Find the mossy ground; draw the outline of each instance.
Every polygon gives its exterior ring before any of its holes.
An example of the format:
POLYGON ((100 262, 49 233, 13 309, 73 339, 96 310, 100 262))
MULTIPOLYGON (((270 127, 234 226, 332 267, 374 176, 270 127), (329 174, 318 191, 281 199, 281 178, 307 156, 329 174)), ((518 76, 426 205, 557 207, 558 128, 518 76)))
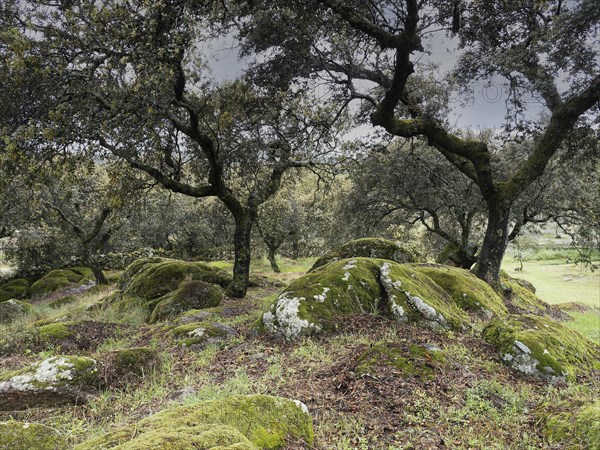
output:
POLYGON ((5 450, 63 450, 66 446, 66 439, 54 429, 38 424, 11 420, 4 422, 0 422, 0 449, 5 450))
POLYGON ((544 425, 543 432, 548 441, 557 443, 568 449, 585 448, 591 450, 600 450, 600 400, 595 400, 567 400, 554 404, 547 404, 540 406, 536 412, 539 419, 544 425))
POLYGON ((137 423, 112 432, 76 447, 79 450, 119 447, 125 449, 158 448, 166 442, 180 441, 174 448, 210 448, 237 444, 234 448, 238 448, 241 443, 242 448, 257 449, 279 449, 284 447, 288 437, 303 441, 307 446, 313 443, 312 421, 309 416, 291 400, 261 395, 241 396, 204 402, 191 406, 182 406, 164 410, 137 423))
MULTIPOLYGON (((556 404, 571 399, 591 400, 600 397, 599 377, 580 377, 567 384, 551 385, 520 376, 504 365, 495 349, 471 331, 432 330, 394 321, 366 310, 347 315, 343 327, 333 336, 304 338, 292 345, 255 332, 253 326, 281 289, 273 286, 250 288, 244 300, 225 298, 220 306, 209 310, 210 316, 200 320, 234 327, 238 333, 230 339, 209 344, 201 349, 179 346, 176 340, 166 338, 165 323, 146 324, 147 311, 141 305, 123 311, 104 299, 112 292, 81 294, 75 303, 54 308, 36 304, 34 313, 20 320, 14 327, 29 327, 36 319, 48 323, 66 316, 69 320, 119 323, 124 331, 106 337, 100 347, 76 351, 99 359, 112 351, 140 347, 149 348, 156 352, 157 362, 154 368, 126 387, 105 385, 86 402, 54 409, 24 411, 0 415, 0 420, 15 419, 41 423, 58 430, 67 440, 66 449, 120 428, 130 426, 160 411, 180 406, 191 406, 207 400, 217 400, 237 395, 266 394, 301 400, 308 406, 314 421, 314 449, 381 449, 438 448, 443 445, 455 449, 563 449, 565 444, 545 434, 545 423, 534 412, 543 405, 556 404), (403 357, 409 358, 411 345, 439 347, 446 362, 433 362, 433 377, 398 376, 397 369, 387 364, 379 365, 375 377, 359 376, 355 371, 358 358, 370 348, 391 343, 400 347, 403 357)), ((59 353, 53 346, 0 357, 0 364, 7 370, 17 369, 59 353)), ((184 325, 180 320, 199 313, 195 310, 173 320, 173 326, 184 325)), ((291 439, 287 448, 307 448, 291 439)), ((165 448, 165 435, 154 437, 165 448)), ((282 274, 288 281, 302 274, 282 274)), ((428 361, 419 357, 417 361, 426 365, 428 361)))

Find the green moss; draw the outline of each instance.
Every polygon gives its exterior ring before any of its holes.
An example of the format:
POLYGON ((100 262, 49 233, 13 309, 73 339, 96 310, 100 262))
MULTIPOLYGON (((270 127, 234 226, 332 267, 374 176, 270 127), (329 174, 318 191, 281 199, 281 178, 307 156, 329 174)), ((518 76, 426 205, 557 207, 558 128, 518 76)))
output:
POLYGON ((126 274, 131 279, 124 290, 125 294, 132 296, 136 296, 148 300, 155 299, 178 288, 179 284, 186 279, 199 280, 219 285, 225 287, 230 283, 231 279, 229 275, 224 271, 217 268, 211 267, 204 263, 173 260, 163 260, 160 262, 144 264, 135 275, 130 276, 127 269, 126 274))
POLYGON ((168 332, 179 341, 182 345, 187 346, 195 345, 204 343, 210 340, 221 339, 228 337, 234 334, 234 330, 217 323, 211 322, 195 322, 175 327, 168 332))
MULTIPOLYGON (((470 320, 464 312, 442 288, 426 275, 418 271, 414 266, 388 263, 389 271, 387 291, 391 313, 394 317, 402 321, 421 323, 434 327, 442 326, 462 329, 470 325, 470 320), (423 306, 422 302, 425 303, 435 311, 423 306)), ((382 278, 386 277, 382 273, 382 278)))
POLYGON ((218 306, 221 303, 223 296, 222 290, 218 287, 202 281, 194 280, 182 282, 177 290, 162 297, 155 307, 148 322, 153 323, 170 318, 191 309, 200 309, 218 306))
POLYGON ((482 312, 488 311, 492 316, 500 317, 509 313, 502 298, 486 283, 467 270, 453 267, 438 265, 422 265, 420 266, 414 266, 416 270, 426 275, 447 292, 458 306, 465 311, 471 311, 482 312))
POLYGON ((538 297, 534 293, 525 281, 510 277, 505 271, 501 271, 501 283, 506 292, 507 300, 509 304, 509 309, 511 313, 519 313, 544 314, 549 311, 550 306, 538 297))
POLYGON ((40 424, 12 421, 0 422, 0 449, 21 450, 62 450, 68 447, 65 440, 56 430, 40 424))
POLYGON ((30 284, 28 280, 23 278, 19 278, 10 281, 0 286, 0 302, 5 301, 11 299, 19 299, 27 296, 29 292, 29 288, 30 284))
POLYGON ((77 323, 75 322, 60 322, 58 323, 54 323, 38 327, 37 330, 37 335, 40 340, 45 341, 57 340, 64 339, 70 337, 73 333, 69 330, 69 326, 77 323))
POLYGON ((572 380, 579 372, 586 372, 592 369, 600 369, 600 347, 582 335, 551 319, 530 315, 512 315, 502 319, 495 320, 486 327, 483 332, 484 339, 495 347, 500 353, 505 363, 522 373, 550 380, 563 378, 572 380))
POLYGON ((381 366, 388 366, 394 369, 396 375, 406 377, 410 376, 433 380, 435 367, 446 362, 445 355, 439 350, 432 350, 420 345, 412 344, 408 346, 396 343, 380 343, 371 347, 360 355, 357 360, 355 371, 359 376, 364 376, 368 375, 378 377, 381 366))
POLYGON ((26 302, 12 299, 10 300, 0 302, 0 324, 5 323, 9 323, 19 317, 26 315, 32 311, 33 309, 32 305, 26 302))
POLYGON ((417 271, 411 265, 395 263, 387 260, 370 258, 355 258, 337 261, 318 268, 291 283, 277 298, 262 317, 265 328, 271 333, 284 335, 288 340, 299 336, 334 331, 344 326, 345 317, 358 312, 378 313, 385 314, 401 322, 413 322, 435 327, 451 327, 461 329, 468 325, 470 319, 435 282, 425 275, 417 271))
POLYGON ((315 262, 310 271, 334 261, 343 259, 360 257, 386 259, 396 262, 401 263, 415 262, 415 259, 411 252, 404 249, 394 242, 383 238, 368 237, 349 241, 336 250, 325 255, 320 258, 315 262))
POLYGON ((309 415, 291 400, 263 395, 229 397, 223 400, 203 402, 192 406, 170 408, 140 421, 79 445, 75 449, 82 450, 117 447, 124 450, 169 448, 174 449, 210 448, 251 449, 273 449, 286 448, 287 437, 311 445, 313 441, 312 422, 309 415))
POLYGON ((579 449, 600 450, 600 401, 591 401, 569 400, 554 404, 545 405, 536 411, 537 418, 544 424, 544 436, 550 444, 561 444, 560 448, 571 449, 579 449))
POLYGON ((70 286, 83 281, 87 281, 86 278, 91 276, 91 269, 83 267, 72 267, 74 268, 59 269, 53 270, 49 272, 30 286, 30 292, 33 297, 44 295, 70 286))

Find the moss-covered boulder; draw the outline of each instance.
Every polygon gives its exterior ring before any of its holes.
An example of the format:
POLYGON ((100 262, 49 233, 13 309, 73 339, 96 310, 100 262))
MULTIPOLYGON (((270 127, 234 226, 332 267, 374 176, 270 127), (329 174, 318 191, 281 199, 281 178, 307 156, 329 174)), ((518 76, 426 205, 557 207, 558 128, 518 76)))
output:
POLYGON ((277 298, 262 317, 262 323, 268 332, 291 339, 301 336, 334 331, 344 326, 345 317, 354 313, 364 312, 384 314, 400 322, 421 324, 434 328, 463 328, 468 322, 468 316, 454 304, 450 296, 430 278, 416 270, 411 265, 394 263, 388 260, 369 258, 356 258, 336 261, 316 269, 291 283, 277 298))
POLYGON ((428 276, 450 295, 456 304, 462 309, 469 312, 473 312, 486 318, 498 317, 505 316, 508 312, 507 308, 501 296, 496 293, 487 283, 477 277, 468 270, 448 266, 428 264, 415 266, 416 270, 428 276))
POLYGON ((191 347, 197 346, 201 347, 209 343, 215 343, 227 339, 236 335, 236 330, 228 326, 215 322, 195 322, 177 326, 169 331, 169 335, 174 337, 182 346, 191 347))
POLYGON ((483 338, 491 344, 500 352, 503 362, 520 373, 554 382, 554 381, 574 379, 578 374, 600 369, 600 347, 579 333, 549 318, 531 315, 513 315, 491 322, 483 331, 483 338))
POLYGON ((445 363, 446 359, 442 351, 436 347, 424 345, 412 344, 409 345, 405 344, 388 342, 374 345, 362 353, 357 359, 355 369, 355 373, 359 376, 369 376, 381 378, 382 373, 386 374, 391 372, 391 375, 405 377, 415 377, 428 380, 433 379, 436 368, 445 363))
POLYGON ((97 384, 97 364, 95 360, 87 357, 57 356, 45 360, 29 368, 2 374, 0 374, 0 411, 22 410, 32 407, 49 407, 76 402, 85 398, 90 389, 97 384))
POLYGON ((579 449, 600 450, 600 401, 568 400, 552 404, 544 405, 536 411, 537 418, 542 422, 544 436, 549 444, 560 444, 560 448, 569 449, 579 449))
POLYGON ((221 400, 202 402, 195 405, 167 409, 134 424, 113 431, 75 447, 78 450, 106 449, 117 448, 123 450, 161 450, 166 448, 176 450, 201 449, 239 450, 280 449, 286 448, 288 441, 303 442, 310 446, 313 441, 312 421, 305 406, 299 402, 283 398, 263 395, 252 395, 231 397, 221 400))
POLYGON ((62 450, 68 447, 65 438, 55 429, 36 423, 22 422, 11 420, 12 421, 0 422, 0 449, 5 450, 62 450))
POLYGON ((552 312, 551 306, 539 298, 535 293, 535 288, 529 283, 524 280, 511 277, 503 270, 500 277, 502 286, 504 290, 508 305, 509 312, 520 314, 532 314, 545 315, 552 312))
POLYGON ((123 387, 134 381, 138 381, 146 375, 150 374, 158 362, 158 355, 156 350, 148 347, 134 347, 111 351, 99 358, 100 374, 100 378, 103 384, 109 387, 123 387))
POLYGON ((0 324, 4 324, 9 323, 22 316, 24 316, 31 312, 33 308, 32 305, 26 302, 12 299, 0 302, 0 324))
POLYGON ((350 241, 344 244, 339 248, 319 258, 313 265, 310 271, 329 263, 343 259, 360 257, 371 258, 385 259, 400 263, 410 263, 416 261, 410 252, 404 249, 393 241, 381 238, 370 237, 368 238, 363 238, 350 241))
POLYGON ((51 347, 58 348, 67 353, 80 350, 92 350, 112 336, 122 327, 113 323, 90 321, 63 321, 65 322, 43 323, 38 326, 33 326, 0 340, 0 356, 11 354, 17 354, 25 350, 36 352, 44 350, 51 347))
POLYGON ((182 282, 188 280, 198 280, 225 287, 231 282, 231 276, 225 271, 201 262, 194 262, 166 259, 152 259, 148 262, 144 261, 132 263, 125 272, 121 280, 120 285, 125 295, 151 301, 177 289, 182 282))
POLYGON ((27 296, 29 292, 29 288, 30 284, 28 280, 24 278, 18 278, 10 281, 0 286, 0 302, 5 301, 11 299, 18 299, 23 298, 27 296))
POLYGON ((92 273, 91 269, 84 267, 73 267, 69 268, 52 270, 41 278, 32 284, 29 291, 32 297, 38 297, 62 289, 92 280, 92 273))
POLYGON ((212 284, 197 280, 183 281, 177 290, 162 296, 154 308, 148 322, 153 323, 173 317, 183 312, 193 309, 203 309, 217 306, 221 303, 223 296, 223 292, 219 287, 212 284))

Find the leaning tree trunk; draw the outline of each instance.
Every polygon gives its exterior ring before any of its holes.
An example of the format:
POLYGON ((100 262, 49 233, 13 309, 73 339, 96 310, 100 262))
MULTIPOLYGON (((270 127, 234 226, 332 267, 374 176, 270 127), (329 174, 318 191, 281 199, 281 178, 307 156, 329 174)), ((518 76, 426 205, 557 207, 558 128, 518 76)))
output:
POLYGON ((235 258, 233 270, 233 278, 231 283, 227 290, 227 295, 237 298, 241 298, 245 297, 249 282, 249 276, 251 256, 251 233, 253 221, 252 216, 247 212, 236 214, 235 220, 234 243, 235 258))
POLYGON ((501 264, 508 244, 509 228, 511 205, 502 205, 495 201, 488 201, 488 222, 485 237, 480 252, 476 270, 476 275, 496 289, 500 290, 500 276, 501 264))
POLYGON ((96 266, 92 266, 91 268, 93 273, 95 277, 96 284, 99 285, 108 285, 109 281, 105 275, 102 269, 96 266))
POLYGON ((280 273, 281 271, 277 263, 275 254, 277 249, 274 247, 269 247, 268 256, 269 261, 272 269, 275 273, 280 273))

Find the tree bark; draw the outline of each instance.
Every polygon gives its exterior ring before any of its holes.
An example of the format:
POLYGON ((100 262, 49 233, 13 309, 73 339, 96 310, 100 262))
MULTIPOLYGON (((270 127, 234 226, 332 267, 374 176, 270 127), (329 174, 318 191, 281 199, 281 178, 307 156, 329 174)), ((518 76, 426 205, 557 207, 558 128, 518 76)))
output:
POLYGON ((95 277, 96 284, 99 285, 108 285, 109 281, 106 277, 101 268, 100 268, 96 266, 91 266, 92 271, 95 277))
POLYGON ((277 263, 275 254, 277 249, 273 247, 269 247, 268 256, 269 261, 272 269, 275 273, 280 273, 281 271, 277 263))
POLYGON ((237 213, 235 219, 234 244, 235 258, 233 270, 233 277, 232 282, 227 290, 227 295, 237 298, 241 298, 245 297, 248 286, 251 256, 251 232, 253 223, 253 219, 250 213, 246 211, 237 213))
POLYGON ((503 204, 495 199, 488 201, 488 220, 486 232, 481 248, 476 269, 476 275, 496 289, 500 290, 500 275, 501 265, 508 243, 509 229, 511 209, 511 204, 503 204))

